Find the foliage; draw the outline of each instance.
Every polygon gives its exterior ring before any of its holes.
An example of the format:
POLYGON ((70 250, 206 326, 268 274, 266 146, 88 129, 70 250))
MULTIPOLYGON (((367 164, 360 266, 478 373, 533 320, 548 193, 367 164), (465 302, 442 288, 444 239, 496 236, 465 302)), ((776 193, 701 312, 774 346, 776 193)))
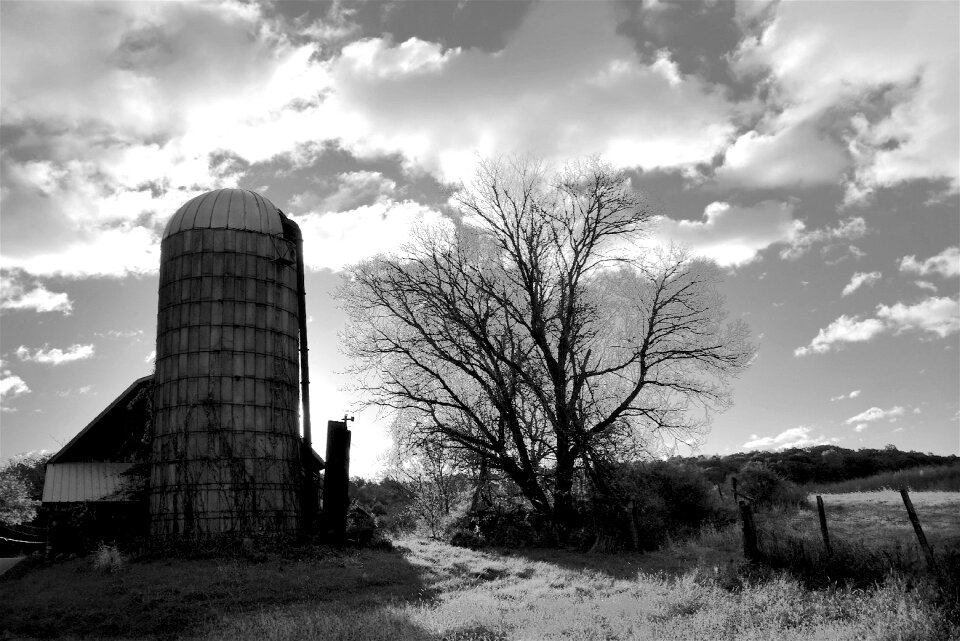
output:
POLYGON ((447 538, 452 545, 471 548, 492 547, 512 548, 554 546, 557 542, 550 524, 542 514, 522 506, 493 506, 471 512, 451 521, 447 529, 447 538))
POLYGON ((403 483, 393 478, 386 477, 379 481, 372 481, 357 477, 350 479, 349 488, 349 495, 356 504, 371 514, 376 518, 378 527, 387 532, 395 534, 409 531, 416 525, 411 515, 411 505, 413 501, 413 495, 410 489, 403 483))
POLYGON ((43 451, 23 453, 12 457, 0 466, 0 524, 15 525, 29 522, 35 519, 42 497, 46 463, 52 454, 43 451))
POLYGON ((733 475, 749 462, 761 462, 770 466, 780 475, 796 484, 822 486, 826 484, 864 478, 883 473, 915 469, 926 466, 960 466, 960 457, 954 455, 946 456, 910 451, 903 451, 893 448, 851 450, 831 445, 822 445, 805 448, 794 448, 778 451, 766 451, 744 452, 721 456, 699 456, 682 459, 710 472, 712 483, 721 483, 733 475))
POLYGON ((367 402, 398 411, 398 427, 417 448, 440 442, 444 452, 468 454, 514 481, 531 505, 558 527, 565 527, 574 515, 573 482, 579 468, 600 492, 606 492, 608 463, 640 457, 663 441, 694 438, 705 425, 707 412, 687 410, 725 407, 729 400, 728 378, 745 368, 753 352, 743 322, 726 322, 723 301, 717 291, 718 268, 676 250, 640 252, 630 247, 651 223, 653 213, 632 189, 626 176, 596 161, 579 162, 552 176, 539 163, 511 160, 483 163, 474 182, 463 187, 455 198, 463 220, 423 231, 400 255, 377 257, 349 268, 339 295, 349 319, 342 339, 367 402))
POLYGON ((704 474, 695 466, 668 461, 656 461, 624 465, 619 468, 616 479, 622 499, 633 510, 620 518, 619 539, 637 549, 655 549, 670 539, 688 537, 707 525, 718 525, 732 520, 733 516, 729 509, 723 506, 719 497, 704 474), (628 530, 629 519, 633 519, 633 531, 628 530))
POLYGON ((738 490, 739 494, 749 499, 756 508, 769 508, 774 507, 789 508, 808 507, 807 493, 788 480, 784 479, 773 467, 761 462, 752 462, 745 465, 736 476, 738 483, 738 490))
POLYGON ((403 433, 394 432, 393 446, 388 459, 387 475, 399 482, 407 489, 410 498, 408 512, 418 530, 434 538, 439 538, 453 519, 455 511, 462 511, 470 485, 465 472, 468 467, 462 456, 458 456, 456 452, 448 452, 444 442, 435 438, 417 439, 414 444, 404 438, 403 433))
POLYGON ((123 556, 118 548, 114 545, 108 545, 101 542, 97 549, 92 555, 92 566, 97 570, 106 573, 118 572, 122 570, 125 562, 123 556))
POLYGON ((17 525, 30 522, 35 518, 40 502, 29 497, 29 491, 27 485, 14 475, 0 474, 0 524, 7 525, 17 525))

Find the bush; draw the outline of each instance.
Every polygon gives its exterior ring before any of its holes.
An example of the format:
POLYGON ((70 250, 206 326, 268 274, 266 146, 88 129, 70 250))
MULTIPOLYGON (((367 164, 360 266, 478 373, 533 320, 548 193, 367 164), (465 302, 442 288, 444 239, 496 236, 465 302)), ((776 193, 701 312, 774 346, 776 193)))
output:
POLYGON ((771 466, 763 462, 751 462, 744 465, 737 476, 738 484, 738 493, 751 501, 756 508, 764 508, 781 507, 788 509, 809 508, 807 493, 792 482, 784 478, 771 466))
POLYGON ((124 565, 124 560, 118 548, 114 545, 108 545, 101 543, 93 555, 92 561, 94 569, 106 573, 111 573, 120 571, 124 565))
POLYGON ((545 547, 557 545, 557 540, 553 528, 544 516, 526 507, 514 506, 496 506, 468 513, 452 520, 446 529, 446 538, 452 544, 462 547, 477 548, 486 546, 515 548, 522 547, 545 547))
POLYGON ((655 549, 671 538, 686 538, 707 525, 719 526, 734 519, 736 515, 723 506, 713 486, 701 470, 694 466, 665 461, 625 464, 617 471, 616 482, 621 495, 620 506, 607 504, 607 510, 599 509, 600 527, 603 523, 620 522, 618 537, 622 544, 644 549, 655 549))

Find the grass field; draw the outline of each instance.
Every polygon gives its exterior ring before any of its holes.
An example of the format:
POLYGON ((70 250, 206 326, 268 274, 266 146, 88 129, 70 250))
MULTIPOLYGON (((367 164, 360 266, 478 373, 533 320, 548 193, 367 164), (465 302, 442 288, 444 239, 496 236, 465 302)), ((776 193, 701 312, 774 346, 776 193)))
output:
POLYGON ((739 560, 737 529, 731 528, 652 554, 589 554, 551 550, 513 551, 474 551, 416 537, 398 540, 395 550, 313 551, 310 555, 198 560, 129 560, 109 573, 95 568, 92 557, 28 568, 0 581, 0 638, 182 638, 206 641, 217 639, 289 639, 435 641, 471 641, 521 639, 799 639, 930 640, 956 638, 960 628, 949 628, 925 589, 894 579, 865 590, 844 589, 810 590, 785 575, 746 566, 739 560))
MULTIPOLYGON (((859 492, 840 494, 822 494, 829 533, 832 541, 871 547, 891 546, 897 544, 907 547, 916 546, 916 538, 900 493, 891 489, 872 492, 859 492)), ((960 544, 960 492, 911 492, 910 497, 928 540, 935 549, 960 544)), ((818 513, 814 509, 800 511, 793 514, 776 513, 769 516, 759 515, 758 520, 760 524, 773 520, 789 524, 789 530, 820 538, 818 513)), ((815 506, 815 497, 810 496, 810 503, 815 506)))
POLYGON ((903 486, 912 491, 960 492, 960 465, 923 466, 892 472, 885 472, 867 477, 832 483, 810 485, 807 489, 811 492, 837 494, 878 491, 879 490, 897 490, 903 486))

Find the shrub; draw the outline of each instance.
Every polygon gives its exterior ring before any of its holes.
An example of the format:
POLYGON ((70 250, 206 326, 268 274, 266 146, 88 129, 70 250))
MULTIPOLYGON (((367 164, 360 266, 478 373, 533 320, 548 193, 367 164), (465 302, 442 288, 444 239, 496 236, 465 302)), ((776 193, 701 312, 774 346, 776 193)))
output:
POLYGON ((809 507, 806 492, 790 481, 785 479, 771 466, 763 462, 751 462, 744 465, 737 476, 739 493, 752 501, 755 507, 770 508, 775 506, 792 509, 809 507))
MULTIPOLYGON (((497 505, 467 513, 452 520, 446 530, 446 538, 450 543, 463 547, 477 548, 486 546, 515 548, 526 547, 549 547, 557 545, 558 541, 555 530, 546 517, 526 506, 507 503, 506 505, 497 505)), ((577 545, 580 541, 575 537, 569 544, 577 545)))
POLYGON ((124 565, 124 560, 118 548, 114 545, 109 545, 101 543, 93 555, 92 561, 94 569, 106 573, 111 573, 120 571, 124 565))
POLYGON ((619 522, 619 538, 623 544, 632 545, 639 549, 655 549, 669 538, 683 538, 697 532, 705 525, 720 525, 734 519, 733 513, 722 505, 712 485, 701 470, 693 466, 666 461, 626 464, 616 472, 616 485, 620 495, 619 506, 607 504, 598 514, 601 529, 603 523, 619 522))

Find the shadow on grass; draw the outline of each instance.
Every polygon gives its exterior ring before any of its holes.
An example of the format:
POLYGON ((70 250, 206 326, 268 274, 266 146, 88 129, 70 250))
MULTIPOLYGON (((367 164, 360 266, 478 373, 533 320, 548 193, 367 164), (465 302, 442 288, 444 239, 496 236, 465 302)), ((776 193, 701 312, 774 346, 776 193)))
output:
POLYGON ((94 568, 89 557, 54 563, 43 562, 18 576, 0 577, 0 638, 117 637, 150 638, 217 637, 225 630, 231 638, 301 638, 300 632, 314 627, 314 633, 339 626, 343 635, 324 634, 321 638, 375 638, 356 629, 357 625, 382 630, 386 638, 432 641, 435 636, 405 620, 395 611, 407 603, 432 599, 418 571, 397 551, 316 549, 296 559, 271 555, 255 560, 236 558, 187 560, 177 559, 134 561, 109 574, 94 568))
POLYGON ((569 570, 594 572, 618 579, 634 579, 639 573, 672 577, 681 576, 697 568, 717 566, 740 562, 742 556, 736 545, 721 544, 707 547, 690 542, 668 545, 659 550, 647 552, 622 551, 612 552, 583 552, 535 548, 515 550, 497 549, 497 553, 507 556, 518 556, 529 560, 550 563, 569 570))

